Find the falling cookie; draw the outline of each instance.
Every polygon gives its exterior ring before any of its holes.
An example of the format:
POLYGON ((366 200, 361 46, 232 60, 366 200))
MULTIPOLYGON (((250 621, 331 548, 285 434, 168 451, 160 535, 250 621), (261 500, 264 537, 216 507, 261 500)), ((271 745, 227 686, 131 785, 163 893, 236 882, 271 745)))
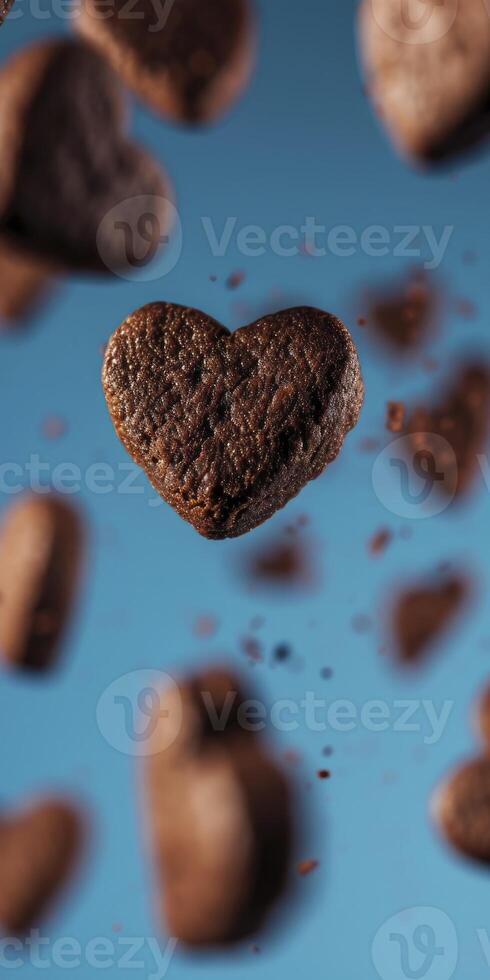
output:
POLYGON ((437 489, 449 497, 462 496, 470 490, 480 470, 479 456, 485 451, 490 431, 490 366, 481 361, 459 365, 437 404, 432 407, 420 406, 413 411, 407 424, 408 442, 413 458, 412 463, 417 458, 421 461, 424 456, 430 465, 437 489))
POLYGON ((9 509, 0 531, 0 654, 11 666, 36 671, 44 670, 52 664, 58 652, 77 590, 82 547, 82 526, 77 513, 70 504, 57 495, 25 496, 9 509))
POLYGON ((53 900, 69 878, 79 858, 83 836, 81 816, 73 806, 64 800, 46 798, 15 814, 0 814, 0 927, 6 936, 22 936, 39 926, 50 909, 53 900))
POLYGON ((452 846, 464 855, 486 863, 490 863, 490 758, 479 758, 466 763, 458 768, 437 790, 432 803, 432 812, 437 826, 452 846))
POLYGON ((381 119, 399 150, 421 161, 436 161, 462 150, 490 133, 490 18, 487 0, 450 0, 443 2, 412 5, 395 0, 363 0, 360 12, 360 48, 367 75, 367 88, 381 119))
POLYGON ((248 0, 165 0, 139 0, 132 17, 127 11, 125 0, 117 0, 108 16, 101 17, 97 0, 80 0, 74 23, 76 28, 103 53, 128 86, 158 113, 176 120, 193 123, 211 120, 222 114, 245 88, 253 67, 255 47, 254 21, 248 0))
POLYGON ((291 857, 291 794, 284 774, 265 751, 258 736, 239 723, 245 699, 235 678, 219 668, 194 677, 164 692, 153 707, 153 732, 145 761, 148 795, 148 816, 159 896, 159 919, 171 935, 190 945, 218 945, 236 942, 257 931, 284 890, 291 857))
POLYGON ((102 58, 88 44, 56 40, 34 44, 12 57, 0 73, 0 232, 19 249, 65 268, 111 271, 131 267, 131 248, 137 253, 134 265, 154 256, 169 219, 165 180, 156 162, 124 135, 124 106, 118 81, 102 58), (140 237, 145 239, 140 258, 140 237))
POLYGON ((133 458, 144 469, 159 494, 205 537, 217 539, 241 535, 263 522, 295 496, 306 483, 318 476, 338 454, 346 434, 357 422, 363 398, 363 385, 356 351, 346 327, 332 315, 309 307, 294 308, 262 319, 233 333, 202 312, 172 304, 152 303, 136 311, 113 333, 106 351, 103 373, 105 395, 117 434, 133 458))
POLYGON ((398 660, 407 664, 418 663, 434 644, 443 636, 462 609, 470 593, 470 583, 462 576, 453 575, 437 577, 404 589, 397 595, 391 612, 392 620, 392 631, 398 660))

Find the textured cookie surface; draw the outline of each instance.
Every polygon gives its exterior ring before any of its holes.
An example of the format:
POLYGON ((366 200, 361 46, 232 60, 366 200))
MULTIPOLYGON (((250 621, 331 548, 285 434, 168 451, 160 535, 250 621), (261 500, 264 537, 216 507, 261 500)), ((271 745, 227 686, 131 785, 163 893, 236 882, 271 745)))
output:
POLYGON ((23 50, 9 61, 0 74, 0 145, 2 149, 0 180, 0 230, 19 247, 65 267, 115 270, 128 264, 128 249, 123 227, 127 226, 135 237, 140 221, 149 213, 157 212, 151 228, 159 241, 167 220, 164 179, 157 164, 137 146, 127 140, 123 131, 124 109, 120 87, 113 72, 90 46, 81 42, 56 41, 37 44, 23 50), (116 206, 119 210, 112 226, 102 221, 116 206))
POLYGON ((117 433, 136 462, 142 465, 158 493, 203 535, 214 539, 241 535, 266 520, 337 456, 346 433, 356 424, 362 402, 363 388, 356 351, 346 328, 334 316, 305 306, 266 317, 233 333, 200 311, 158 302, 137 310, 112 335, 106 353, 103 374, 105 395, 117 433))
POLYGON ((74 599, 78 579, 82 545, 82 527, 77 513, 67 502, 56 496, 32 496, 21 499, 9 509, 0 531, 0 653, 12 666, 33 670, 43 670, 51 664, 58 650, 74 599))
POLYGON ((12 5, 13 0, 0 0, 0 26, 7 15, 12 5))
POLYGON ((225 110, 245 86, 252 67, 254 46, 254 32, 249 0, 183 0, 138 0, 135 16, 128 16, 125 0, 116 0, 111 16, 101 18, 97 0, 80 0, 80 13, 74 23, 89 40, 101 50, 129 86, 158 112, 190 123, 211 119, 225 110))
POLYGON ((481 758, 466 763, 453 773, 438 790, 433 800, 433 814, 440 829, 452 846, 465 855, 484 862, 490 862, 490 758, 481 758))
POLYGON ((63 800, 44 799, 17 814, 0 815, 0 927, 7 936, 23 935, 31 929, 39 926, 59 889, 64 885, 77 861, 82 841, 82 822, 77 810, 63 800))
POLYGON ((360 16, 360 37, 361 53, 366 67, 368 89, 381 118, 398 146, 409 155, 426 160, 441 158, 464 148, 490 132, 490 19, 487 0, 451 0, 441 3, 402 3, 398 0, 363 0, 360 16))
POLYGON ((153 735, 146 766, 151 844, 159 893, 159 917, 170 934, 191 945, 215 945, 237 941, 259 929, 284 888, 291 855, 291 798, 285 776, 265 751, 258 736, 240 726, 239 720, 244 698, 236 679, 220 669, 198 675, 163 693, 154 708, 153 735))

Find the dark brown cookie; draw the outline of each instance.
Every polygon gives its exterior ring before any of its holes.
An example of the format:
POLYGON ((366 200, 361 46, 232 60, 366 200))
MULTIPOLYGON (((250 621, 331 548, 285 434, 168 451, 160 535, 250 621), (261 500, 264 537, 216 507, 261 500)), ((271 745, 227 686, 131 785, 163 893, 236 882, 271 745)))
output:
POLYGON ((26 320, 42 303, 49 293, 54 283, 54 272, 47 266, 36 259, 16 250, 10 243, 4 243, 0 241, 0 330, 4 325, 15 326, 26 320))
POLYGON ((262 747, 259 737, 246 728, 246 716, 241 714, 245 698, 235 678, 226 671, 211 670, 163 693, 154 708, 154 730, 146 765, 150 829, 159 895, 159 914, 163 928, 189 945, 216 945, 235 942, 257 931, 284 889, 291 857, 291 796, 286 777, 262 747))
POLYGON ((432 811, 438 827, 453 847, 466 856, 486 863, 490 862, 490 758, 481 758, 470 761, 459 767, 438 789, 433 800, 432 811))
POLYGON ((490 133, 490 18, 486 0, 453 0, 449 2, 420 4, 418 10, 399 0, 363 0, 360 15, 360 47, 367 74, 368 91, 382 120, 395 143, 403 152, 417 159, 435 161, 461 150, 490 133))
POLYGON ((39 925, 49 910, 52 902, 58 892, 66 883, 77 862, 82 844, 82 820, 77 810, 66 801, 54 799, 44 799, 17 814, 0 815, 0 927, 7 936, 22 936, 39 925))
POLYGON ((263 318, 232 333, 202 312, 170 304, 152 303, 136 311, 113 333, 106 351, 103 378, 106 399, 118 435, 136 462, 144 468, 157 492, 202 534, 210 538, 235 537, 264 522, 337 456, 347 432, 356 424, 362 403, 363 387, 357 354, 347 329, 337 318, 314 308, 297 308, 263 318))
POLYGON ((0 25, 2 24, 8 13, 12 5, 13 0, 0 0, 0 25))
POLYGON ((130 15, 125 0, 116 0, 109 15, 102 18, 97 0, 79 0, 80 6, 75 23, 87 39, 94 43, 130 87, 156 111, 173 119, 192 123, 210 120, 224 112, 245 87, 253 66, 255 43, 255 32, 249 0, 167 0, 138 0, 130 15))
POLYGON ((436 578, 432 581, 423 582, 416 586, 403 589, 396 598, 392 610, 392 629, 396 647, 397 657, 400 661, 407 663, 418 663, 433 645, 448 629, 468 598, 470 591, 469 582, 462 576, 436 578))
POLYGON ((31 495, 23 498, 9 509, 0 532, 0 653, 11 666, 32 670, 42 670, 51 665, 57 654, 75 597, 78 582, 82 547, 82 526, 77 513, 65 500, 54 495, 31 495))
POLYGON ((490 367, 482 361, 459 366, 446 388, 438 404, 432 407, 421 406, 415 409, 409 419, 407 427, 410 448, 414 458, 418 454, 424 454, 429 463, 439 490, 451 497, 465 494, 471 487, 480 471, 478 456, 485 451, 490 429, 490 367))
POLYGON ((124 107, 118 81, 104 61, 90 46, 83 42, 55 41, 41 42, 23 50, 9 61, 0 74, 0 231, 17 246, 63 267, 115 271, 131 265, 125 226, 134 238, 142 221, 153 214, 154 220, 147 225, 155 239, 155 249, 146 248, 146 254, 152 258, 168 219, 165 182, 157 163, 136 145, 128 141, 123 131, 124 107), (117 214, 112 224, 102 220, 116 208, 117 214))

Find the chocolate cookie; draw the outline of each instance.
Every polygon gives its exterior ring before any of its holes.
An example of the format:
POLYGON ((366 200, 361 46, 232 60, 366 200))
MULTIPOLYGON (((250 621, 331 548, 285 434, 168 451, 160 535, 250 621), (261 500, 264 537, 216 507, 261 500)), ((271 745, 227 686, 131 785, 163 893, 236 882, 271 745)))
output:
POLYGON ((105 396, 118 435, 136 462, 142 466, 160 495, 204 536, 216 539, 241 535, 268 519, 337 456, 347 432, 356 424, 363 399, 363 387, 356 350, 345 326, 330 314, 304 306, 263 318, 232 333, 202 312, 172 304, 152 303, 136 311, 114 332, 107 347, 103 372, 105 396))
POLYGON ((461 496, 468 492, 480 470, 479 455, 485 451, 490 431, 490 368, 482 361, 459 366, 443 393, 439 403, 431 407, 420 406, 414 410, 409 419, 407 429, 412 455, 424 454, 429 462, 439 490, 452 498, 455 494, 461 496))
POLYGON ((0 816, 0 927, 7 936, 23 936, 41 923, 58 891, 65 885, 78 859, 82 841, 82 822, 76 809, 65 801, 46 798, 17 814, 0 816))
POLYGON ((490 862, 490 758, 480 758, 468 762, 455 771, 441 786, 434 797, 432 811, 438 827, 453 847, 466 856, 486 863, 490 862))
POLYGON ((395 143, 404 153, 424 161, 435 161, 457 152, 490 133, 490 17, 486 0, 453 0, 449 2, 420 4, 417 10, 398 0, 363 0, 360 12, 360 41, 361 55, 366 68, 368 90, 382 121, 389 131, 395 143))
POLYGON ((10 9, 14 0, 0 0, 0 25, 2 24, 10 9))
POLYGON ((82 527, 77 512, 64 500, 54 495, 31 495, 23 498, 9 509, 0 532, 0 653, 11 666, 38 671, 50 666, 57 654, 75 597, 82 549, 82 527))
POLYGON ((190 945, 216 945, 235 942, 257 931, 284 889, 291 856, 291 798, 285 776, 263 748, 257 735, 241 725, 244 698, 236 679, 225 671, 211 670, 163 693, 154 706, 154 723, 149 755, 145 762, 148 788, 149 820, 156 874, 160 893, 159 908, 162 925, 173 936, 190 945))
POLYGON ((129 15, 126 0, 116 0, 108 16, 101 17, 97 0, 80 0, 75 23, 85 37, 97 46, 128 85, 157 112, 173 119, 192 123, 210 120, 224 112, 243 90, 252 70, 255 47, 255 32, 249 0, 173 0, 138 0, 129 15))
POLYGON ((144 221, 148 226, 147 234, 155 239, 154 248, 146 248, 144 255, 153 256, 168 220, 165 181, 157 163, 136 145, 128 141, 123 131, 124 107, 118 81, 104 61, 90 46, 83 43, 57 40, 35 44, 15 55, 0 72, 0 231, 18 247, 61 266, 92 270, 125 269, 130 265, 130 247, 144 221), (116 209, 114 222, 102 221, 116 209))
POLYGON ((48 266, 16 249, 11 244, 0 242, 0 330, 5 322, 8 325, 16 325, 27 319, 40 305, 47 296, 54 281, 54 274, 48 266))
POLYGON ((439 577, 402 590, 396 598, 392 611, 392 627, 398 659, 406 663, 418 662, 423 656, 447 630, 462 608, 469 594, 470 588, 466 579, 461 576, 439 577))

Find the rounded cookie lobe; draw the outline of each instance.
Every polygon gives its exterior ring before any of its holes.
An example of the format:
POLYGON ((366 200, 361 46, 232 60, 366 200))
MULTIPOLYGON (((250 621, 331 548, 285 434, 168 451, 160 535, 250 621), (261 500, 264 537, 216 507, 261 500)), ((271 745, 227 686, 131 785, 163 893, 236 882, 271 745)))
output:
POLYGON ((161 0, 138 0, 137 16, 127 17, 125 0, 117 0, 111 16, 101 19, 96 0, 79 0, 79 9, 74 23, 84 36, 104 54, 128 86, 157 112, 178 121, 193 123, 211 120, 222 114, 244 89, 252 70, 255 50, 255 28, 249 0, 161 0))
POLYGON ((441 786, 437 791, 432 804, 433 815, 439 828, 452 846, 466 856, 485 863, 490 863, 490 758, 484 757, 467 762, 458 768, 441 786))
POLYGON ((490 133, 490 18, 486 0, 451 0, 441 3, 427 3, 424 10, 410 12, 401 0, 363 0, 360 10, 359 27, 360 54, 366 70, 368 91, 381 118, 399 149, 410 156, 423 161, 435 161, 463 150, 490 133))
POLYGON ((261 524, 299 492, 308 481, 317 477, 338 454, 346 434, 357 422, 363 398, 363 385, 356 351, 346 327, 332 315, 310 307, 295 308, 263 318, 232 333, 202 312, 172 304, 154 303, 138 309, 112 335, 106 351, 103 372, 104 392, 117 434, 135 461, 142 466, 159 494, 204 536, 217 539, 238 536, 261 524))
MULTIPOLYGON (((142 221, 153 213, 152 231, 158 244, 168 221, 168 203, 166 199, 166 182, 157 163, 139 147, 128 140, 124 131, 125 111, 121 87, 112 70, 93 48, 81 41, 54 40, 35 44, 23 49, 9 60, 0 73, 0 142, 2 157, 0 172, 0 231, 4 239, 13 243, 15 247, 60 267, 103 271, 127 268, 129 254, 123 226, 127 226, 135 238, 142 221), (107 227, 103 219, 115 209, 118 217, 107 227)), ((147 248, 149 258, 155 250, 147 248)))
POLYGON ((48 496, 28 495, 9 508, 0 531, 0 654, 11 666, 34 671, 44 670, 53 663, 69 620, 78 585, 83 543, 83 528, 77 511, 61 497, 52 494, 48 496))

